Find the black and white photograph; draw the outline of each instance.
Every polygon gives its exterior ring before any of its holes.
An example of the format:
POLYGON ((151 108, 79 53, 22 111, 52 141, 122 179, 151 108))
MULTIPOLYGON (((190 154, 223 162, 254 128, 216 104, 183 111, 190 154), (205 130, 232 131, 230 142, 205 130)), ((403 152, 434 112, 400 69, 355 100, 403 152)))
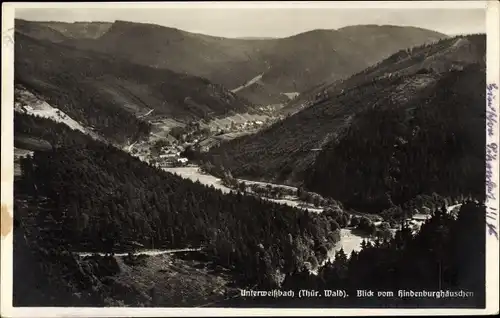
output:
POLYGON ((161 308, 209 310, 217 308, 241 310, 266 309, 271 317, 281 310, 322 309, 357 309, 358 314, 369 309, 471 309, 498 314, 498 63, 493 77, 487 76, 499 58, 489 54, 500 38, 490 38, 488 24, 498 25, 498 1, 443 2, 439 4, 372 1, 365 6, 347 2, 288 2, 194 3, 78 4, 10 3, 11 25, 2 25, 2 91, 11 99, 2 99, 2 188, 8 184, 10 193, 2 191, 2 290, 2 316, 8 317, 19 307, 38 308, 32 314, 63 308, 75 308, 88 318, 84 308, 161 308), (13 58, 6 67, 4 52, 13 58), (3 281, 8 267, 10 281, 3 281))

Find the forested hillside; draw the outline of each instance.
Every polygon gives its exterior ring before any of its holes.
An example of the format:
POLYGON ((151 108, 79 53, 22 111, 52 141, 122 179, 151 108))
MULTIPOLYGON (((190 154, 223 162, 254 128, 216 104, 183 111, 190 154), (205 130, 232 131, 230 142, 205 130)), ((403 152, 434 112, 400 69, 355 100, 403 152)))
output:
MULTIPOLYGON (((438 43, 439 48, 429 58, 439 62, 430 68, 419 68, 418 59, 404 67, 404 71, 388 74, 375 68, 368 74, 378 74, 373 76, 355 75, 338 89, 333 88, 334 94, 325 96, 315 104, 256 134, 235 139, 210 150, 205 158, 230 170, 234 177, 282 182, 294 185, 304 184, 310 190, 341 201, 358 209, 373 212, 404 202, 419 194, 437 192, 444 195, 469 194, 479 194, 481 185, 484 181, 484 170, 479 162, 484 162, 484 92, 485 82, 484 45, 485 37, 479 35, 445 40, 446 44, 438 43), (464 47, 460 44, 461 55, 453 48, 457 41, 469 43, 464 47)), ((419 57, 420 50, 429 48, 423 47, 413 51, 419 57)), ((379 67, 386 68, 389 62, 383 61, 379 67)), ((396 59, 399 54, 388 59, 396 59)))
POLYGON ((451 69, 459 69, 471 63, 476 63, 485 64, 486 43, 485 36, 480 34, 466 36, 462 35, 442 39, 432 43, 427 43, 416 46, 409 46, 368 67, 348 78, 337 80, 332 79, 323 83, 319 83, 310 89, 301 93, 299 97, 291 101, 281 110, 283 114, 292 114, 304 108, 321 103, 330 97, 338 95, 345 91, 372 80, 387 77, 393 77, 406 76, 418 73, 423 74, 429 74, 446 72, 451 69))
POLYGON ((448 36, 434 31, 411 27, 369 25, 348 27, 337 30, 315 30, 280 39, 231 39, 192 33, 177 29, 151 24, 116 21, 110 25, 102 22, 79 23, 36 22, 17 20, 30 36, 40 36, 60 42, 60 38, 41 31, 36 28, 55 30, 68 38, 62 43, 76 48, 95 51, 126 59, 131 62, 156 68, 170 69, 176 72, 204 77, 231 90, 241 88, 235 93, 255 103, 264 105, 284 103, 289 100, 283 93, 301 92, 323 82, 347 77, 404 48, 433 42, 448 36), (243 88, 240 87, 259 76, 260 79, 243 88))
POLYGON ((28 21, 17 19, 15 21, 15 31, 21 34, 26 35, 39 40, 47 40, 55 43, 59 43, 69 40, 64 34, 57 30, 47 25, 40 23, 35 23, 28 21))
POLYGON ((136 65, 126 60, 100 53, 84 51, 47 41, 37 40, 17 32, 15 33, 15 82, 42 96, 48 103, 60 109, 75 120, 87 127, 93 127, 98 133, 120 143, 149 134, 150 125, 139 117, 153 110, 152 116, 171 117, 181 120, 208 119, 234 112, 245 112, 251 108, 249 103, 229 92, 219 85, 212 84, 208 80, 192 76, 181 75, 165 69, 156 69, 145 66, 136 65))
POLYGON ((296 272, 285 279, 282 290, 295 290, 295 297, 283 297, 271 300, 264 297, 252 297, 239 298, 228 304, 237 306, 318 307, 336 308, 340 307, 373 308, 438 308, 485 308, 485 206, 471 201, 464 201, 457 217, 447 214, 444 208, 435 210, 432 218, 425 222, 418 234, 412 235, 410 229, 405 225, 391 240, 379 240, 372 242, 363 241, 361 251, 352 253, 349 258, 342 250, 336 254, 334 261, 326 264, 319 272, 317 276, 311 276, 304 272, 296 272), (301 289, 336 292, 344 289, 349 297, 307 297, 299 298, 297 292, 301 289), (365 297, 357 297, 357 290, 372 291, 377 295, 378 291, 384 292, 383 296, 365 297), (398 291, 412 292, 426 292, 428 296, 402 294, 398 291), (439 296, 431 295, 432 292, 443 292, 439 296))
MULTIPOLYGON (((37 24, 56 30, 62 34, 68 39, 93 39, 98 38, 108 31, 111 26, 112 26, 113 22, 102 22, 98 21, 86 22, 80 22, 78 21, 71 23, 56 21, 48 21, 46 22, 37 22, 37 24)), ((28 21, 24 21, 25 23, 29 23, 28 21)), ((22 20, 16 20, 17 22, 22 20)))
POLYGON ((484 192, 484 166, 485 122, 484 93, 485 81, 484 70, 472 66, 462 71, 452 71, 438 81, 428 94, 423 95, 406 104, 404 108, 393 107, 388 103, 381 107, 369 110, 357 115, 342 139, 332 141, 324 146, 311 169, 307 172, 306 187, 321 194, 333 197, 356 209, 379 211, 394 204, 400 204, 421 193, 430 193, 434 192, 447 196, 471 194, 483 200, 484 192))
MULTIPOLYGON (((138 245, 148 248, 171 248, 202 247, 207 259, 214 263, 230 269, 240 284, 258 284, 264 286, 272 286, 277 283, 276 273, 290 273, 312 258, 317 262, 326 258, 326 252, 339 238, 335 220, 325 215, 310 214, 304 211, 237 193, 223 195, 220 191, 192 182, 150 166, 112 146, 103 144, 65 126, 48 120, 16 113, 15 124, 15 133, 30 136, 39 136, 54 146, 44 151, 35 151, 34 156, 21 159, 22 177, 15 183, 16 222, 28 233, 25 238, 26 242, 14 246, 35 246, 34 252, 39 258, 34 265, 46 275, 53 275, 44 266, 56 260, 59 252, 96 251, 104 252, 131 251, 138 245)), ((41 293, 50 296, 52 288, 50 278, 43 287, 41 293)), ((75 260, 69 256, 68 262, 74 265, 75 260)))
POLYGON ((49 145, 48 149, 72 146, 83 146, 93 140, 90 137, 72 130, 62 123, 56 123, 51 120, 22 113, 15 113, 14 120, 14 146, 18 148, 32 150, 39 150, 36 148, 29 148, 29 145, 21 143, 17 144, 18 140, 28 139, 36 140, 42 143, 49 145))

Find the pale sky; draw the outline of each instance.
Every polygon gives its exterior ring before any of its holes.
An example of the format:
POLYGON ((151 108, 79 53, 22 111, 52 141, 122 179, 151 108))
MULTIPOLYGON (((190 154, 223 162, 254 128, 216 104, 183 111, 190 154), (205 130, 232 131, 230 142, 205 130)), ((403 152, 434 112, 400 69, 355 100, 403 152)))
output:
POLYGON ((191 32, 224 37, 285 37, 315 29, 337 29, 348 25, 367 24, 382 24, 419 27, 437 31, 450 35, 458 34, 481 33, 486 33, 486 18, 484 9, 356 9, 334 8, 159 8, 109 8, 91 9, 81 8, 77 9, 31 8, 15 9, 16 18, 39 21, 62 21, 66 22, 83 21, 110 21, 121 20, 146 23, 152 23, 180 29, 191 32))

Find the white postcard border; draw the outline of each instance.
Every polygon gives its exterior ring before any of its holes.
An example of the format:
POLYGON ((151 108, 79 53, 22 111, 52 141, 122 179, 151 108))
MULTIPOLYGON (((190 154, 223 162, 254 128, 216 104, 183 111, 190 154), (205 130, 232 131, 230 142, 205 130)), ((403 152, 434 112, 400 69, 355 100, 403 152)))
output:
MULTIPOLYGON (((12 224, 13 202, 13 106, 13 32, 15 8, 151 8, 164 7, 187 8, 327 8, 402 8, 415 9, 438 8, 461 9, 484 8, 487 16, 487 85, 494 84, 499 85, 499 41, 500 37, 499 26, 499 1, 377 1, 307 2, 203 2, 165 3, 158 2, 128 3, 113 2, 103 3, 2 3, 2 93, 1 178, 2 228, 1 251, 1 315, 7 317, 115 317, 189 316, 306 316, 310 315, 321 316, 353 316, 364 315, 368 316, 385 315, 391 316, 410 315, 482 315, 499 313, 499 241, 492 235, 486 235, 486 309, 330 309, 326 308, 316 309, 295 308, 289 309, 254 308, 249 309, 239 308, 90 308, 60 307, 12 307, 12 224)), ((488 206, 498 208, 499 183, 498 168, 498 158, 492 162, 493 168, 492 182, 497 185, 492 189, 495 199, 487 202, 488 206)), ((493 123, 493 136, 487 135, 487 144, 494 143, 498 146, 498 120, 499 98, 497 89, 491 104, 496 110, 497 122, 493 123)), ((493 219, 488 219, 489 223, 494 224, 498 233, 498 215, 493 219)))

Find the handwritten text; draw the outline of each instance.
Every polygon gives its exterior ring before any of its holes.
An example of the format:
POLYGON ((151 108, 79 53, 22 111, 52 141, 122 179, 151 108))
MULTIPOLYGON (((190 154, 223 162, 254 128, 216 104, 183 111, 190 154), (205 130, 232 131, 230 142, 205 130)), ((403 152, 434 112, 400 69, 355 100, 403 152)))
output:
MULTIPOLYGON (((498 236, 496 222, 498 218, 497 209, 489 204, 487 203, 493 203, 494 207, 496 200, 495 190, 497 186, 495 182, 495 169, 498 157, 498 146, 494 139, 492 142, 487 141, 486 146, 486 172, 485 176, 486 190, 486 223, 488 234, 495 236, 498 241, 498 236)), ((496 97, 495 92, 498 88, 497 84, 494 83, 487 85, 487 93, 486 122, 486 127, 488 139, 492 139, 495 135, 495 126, 497 123, 498 114, 494 102, 496 97)))

